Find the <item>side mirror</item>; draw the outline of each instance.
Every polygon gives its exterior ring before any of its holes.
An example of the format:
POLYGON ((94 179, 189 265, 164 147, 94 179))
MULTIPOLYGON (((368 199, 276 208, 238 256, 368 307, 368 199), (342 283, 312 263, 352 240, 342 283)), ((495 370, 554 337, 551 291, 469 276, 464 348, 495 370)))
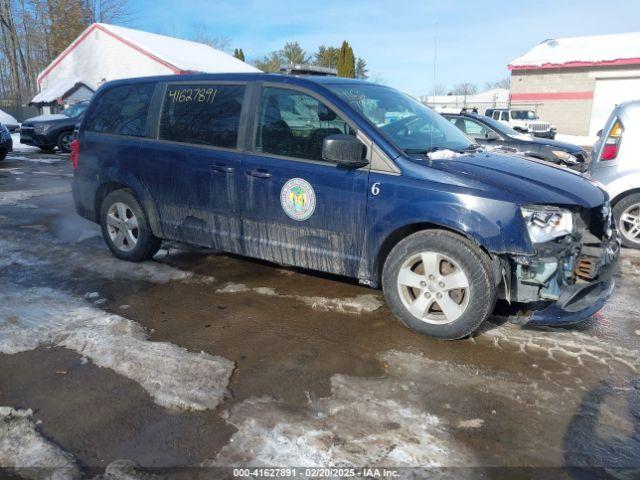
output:
POLYGON ((347 168, 359 168, 368 164, 366 157, 366 146, 353 136, 341 134, 334 134, 326 137, 323 142, 322 154, 322 158, 327 161, 336 163, 340 166, 347 168))
POLYGON ((601 138, 603 131, 603 129, 601 129, 596 133, 598 134, 596 134, 598 138, 601 138))
POLYGON ((493 131, 488 131, 485 135, 485 140, 488 141, 495 141, 499 139, 499 136, 493 131))

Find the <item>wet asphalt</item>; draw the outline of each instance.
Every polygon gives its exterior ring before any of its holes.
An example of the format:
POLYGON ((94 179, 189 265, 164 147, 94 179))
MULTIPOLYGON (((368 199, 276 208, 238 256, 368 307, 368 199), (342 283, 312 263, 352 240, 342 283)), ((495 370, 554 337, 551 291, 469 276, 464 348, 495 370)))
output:
MULTIPOLYGON (((158 405, 139 384, 107 368, 101 368, 70 349, 50 345, 0 357, 0 406, 33 410, 41 435, 74 457, 84 475, 99 473, 114 460, 129 459, 147 468, 194 467, 230 459, 237 466, 264 464, 264 445, 248 445, 252 427, 258 436, 284 425, 297 436, 314 427, 331 433, 330 440, 285 450, 294 463, 301 449, 329 450, 375 431, 377 446, 392 449, 414 441, 402 422, 405 409, 431 415, 440 422, 429 438, 446 446, 440 458, 433 452, 434 465, 483 468, 481 478, 512 478, 503 467, 529 467, 515 474, 519 478, 640 478, 640 252, 624 250, 615 295, 603 310, 579 326, 561 329, 528 329, 511 323, 508 316, 514 312, 505 305, 473 337, 453 342, 438 341, 410 332, 396 321, 385 306, 370 312, 353 313, 315 305, 304 298, 320 297, 331 300, 373 295, 382 300, 381 292, 363 287, 349 280, 179 245, 166 244, 153 263, 189 273, 190 278, 167 281, 130 273, 140 267, 112 260, 96 226, 76 216, 70 192, 71 168, 65 155, 16 151, 0 164, 0 248, 0 287, 49 288, 83 299, 96 308, 131 319, 146 328, 152 342, 169 342, 192 352, 206 352, 235 362, 225 399, 215 410, 177 411, 158 405), (355 400, 340 394, 335 379, 347 378, 359 397, 384 398, 384 413, 357 419, 359 426, 337 421, 316 425, 308 413, 320 411, 329 416, 355 400), (256 399, 270 399, 269 410, 250 409, 256 399), (242 291, 220 291, 227 285, 245 285, 242 291), (569 467, 597 467, 595 471, 573 470, 569 467), (7 260, 9 251, 23 260, 7 260)), ((352 457, 339 450, 330 460, 347 465, 351 457, 378 465, 393 457, 377 455, 352 457)), ((409 466, 425 458, 417 451, 403 463, 409 466)))

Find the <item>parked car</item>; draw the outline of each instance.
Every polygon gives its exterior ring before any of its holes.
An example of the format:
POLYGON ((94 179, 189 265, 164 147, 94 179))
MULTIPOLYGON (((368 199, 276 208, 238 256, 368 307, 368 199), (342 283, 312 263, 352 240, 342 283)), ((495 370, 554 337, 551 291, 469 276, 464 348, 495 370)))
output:
POLYGON ((80 102, 69 107, 58 114, 50 114, 42 115, 25 120, 21 126, 20 135, 20 143, 38 147, 44 151, 51 151, 56 147, 63 152, 69 152, 75 126, 80 122, 89 102, 80 102))
POLYGON ((556 134, 556 128, 548 122, 542 121, 534 111, 530 110, 498 109, 489 109, 485 111, 485 116, 493 118, 495 120, 505 124, 517 131, 523 133, 531 133, 533 136, 554 139, 556 134))
POLYGON ((640 152, 640 101, 633 101, 620 104, 612 112, 593 149, 593 158, 590 164, 589 173, 593 179, 606 186, 610 196, 616 225, 621 235, 622 242, 625 246, 633 248, 640 248, 640 166, 638 159, 640 152))
POLYGON ((516 131, 508 126, 489 117, 472 113, 461 112, 456 114, 442 114, 464 133, 479 144, 488 148, 499 147, 519 154, 557 164, 564 165, 575 170, 583 172, 587 170, 589 155, 583 148, 571 144, 550 139, 536 138, 516 131))
POLYGON ((4 125, 0 123, 0 161, 4 160, 8 153, 12 152, 13 147, 13 143, 11 135, 8 129, 4 125))
POLYGON ((597 184, 576 172, 515 156, 477 150, 473 143, 448 121, 418 101, 391 88, 367 82, 334 77, 297 77, 266 74, 202 74, 119 80, 103 85, 93 98, 72 145, 73 195, 78 214, 100 224, 107 246, 116 257, 134 262, 152 258, 165 238, 251 257, 356 278, 363 284, 382 288, 391 312, 409 328, 440 338, 455 339, 471 334, 491 313, 497 298, 546 306, 527 317, 529 324, 578 323, 600 309, 613 289, 612 271, 618 256, 618 240, 610 220, 608 196, 597 184), (413 129, 411 119, 421 119, 413 129), (586 240, 593 246, 583 251, 586 240))
POLYGON ((4 111, 0 110, 0 124, 3 124, 7 128, 10 133, 14 133, 19 131, 20 126, 18 121, 12 116, 4 111))

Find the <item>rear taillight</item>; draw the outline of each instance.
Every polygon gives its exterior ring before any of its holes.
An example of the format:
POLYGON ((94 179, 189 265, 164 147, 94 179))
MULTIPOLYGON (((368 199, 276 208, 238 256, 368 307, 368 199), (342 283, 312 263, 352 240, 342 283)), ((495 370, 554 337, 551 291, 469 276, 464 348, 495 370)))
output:
POLYGON ((72 163, 73 167, 74 170, 78 168, 79 145, 79 140, 76 139, 71 142, 70 147, 71 148, 70 159, 72 163))
POLYGON ((602 152, 600 156, 600 160, 604 161, 608 160, 612 160, 616 158, 618 154, 621 138, 624 131, 623 126, 619 120, 617 120, 610 132, 604 143, 602 152))

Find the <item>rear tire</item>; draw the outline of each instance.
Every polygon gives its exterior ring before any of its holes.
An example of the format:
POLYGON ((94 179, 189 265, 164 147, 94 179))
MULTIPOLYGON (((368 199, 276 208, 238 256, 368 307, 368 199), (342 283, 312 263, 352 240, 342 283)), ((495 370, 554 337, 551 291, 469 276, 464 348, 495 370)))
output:
POLYGON ((0 162, 4 160, 6 157, 8 153, 9 152, 0 152, 0 162))
POLYGON ((640 249, 640 194, 632 194, 623 198, 614 206, 613 211, 614 218, 616 223, 616 227, 619 231, 622 243, 626 247, 631 248, 640 249))
POLYGON ((148 219, 142 207, 129 189, 121 189, 109 193, 102 202, 100 214, 100 222, 104 239, 112 253, 118 258, 129 261, 138 262, 152 258, 157 252, 161 245, 161 239, 154 236, 149 226, 148 219))
POLYGON ((426 230, 410 235, 398 243, 390 252, 383 267, 382 284, 386 300, 392 312, 404 325, 420 333, 442 339, 458 339, 470 335, 488 318, 495 306, 497 291, 489 257, 468 239, 447 231, 439 230, 426 230))

